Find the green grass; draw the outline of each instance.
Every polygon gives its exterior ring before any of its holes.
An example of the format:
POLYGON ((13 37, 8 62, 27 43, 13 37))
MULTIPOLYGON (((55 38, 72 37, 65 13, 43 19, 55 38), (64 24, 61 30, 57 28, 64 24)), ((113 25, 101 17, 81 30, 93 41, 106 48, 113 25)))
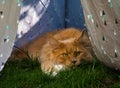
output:
POLYGON ((120 88, 120 76, 119 72, 112 70, 105 66, 101 63, 99 61, 95 60, 91 63, 84 63, 79 66, 79 67, 72 69, 68 69, 70 70, 60 72, 56 77, 53 77, 46 75, 41 71, 39 63, 37 61, 27 60, 23 60, 19 61, 15 61, 7 62, 5 67, 3 71, 0 74, 0 88, 120 88))

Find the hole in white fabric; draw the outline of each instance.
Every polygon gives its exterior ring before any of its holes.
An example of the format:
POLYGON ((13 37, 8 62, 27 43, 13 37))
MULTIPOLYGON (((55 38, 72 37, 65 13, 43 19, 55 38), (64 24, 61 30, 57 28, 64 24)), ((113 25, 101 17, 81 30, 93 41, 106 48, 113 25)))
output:
POLYGON ((6 40, 8 39, 4 38, 4 42, 8 41, 6 40))
POLYGON ((104 22, 105 27, 107 24, 106 19, 104 22))
POLYGON ((0 15, 4 14, 3 13, 3 11, 0 11, 0 15))
POLYGON ((115 19, 115 24, 118 24, 118 19, 115 19))
POLYGON ((9 41, 9 39, 8 38, 4 38, 4 43, 10 42, 9 41))
POLYGON ((98 28, 98 23, 96 23, 96 27, 98 28))
POLYGON ((102 15, 105 15, 105 13, 103 9, 102 15))
POLYGON ((115 58, 119 57, 118 56, 116 52, 115 53, 115 58))
POLYGON ((103 36, 102 39, 104 42, 106 40, 105 36, 103 36))

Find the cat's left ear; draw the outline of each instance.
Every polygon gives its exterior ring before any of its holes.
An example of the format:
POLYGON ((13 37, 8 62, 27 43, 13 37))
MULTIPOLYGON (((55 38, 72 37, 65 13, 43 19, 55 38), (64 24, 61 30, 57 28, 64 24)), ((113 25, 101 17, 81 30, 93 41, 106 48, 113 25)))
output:
POLYGON ((88 45, 89 47, 90 43, 88 35, 86 31, 85 30, 81 30, 81 32, 78 36, 77 34, 77 39, 76 37, 75 42, 79 42, 78 43, 83 45, 87 47, 88 45))
POLYGON ((84 38, 83 37, 87 34, 85 34, 85 30, 81 30, 79 34, 76 35, 76 37, 75 41, 82 41, 80 40, 84 38))

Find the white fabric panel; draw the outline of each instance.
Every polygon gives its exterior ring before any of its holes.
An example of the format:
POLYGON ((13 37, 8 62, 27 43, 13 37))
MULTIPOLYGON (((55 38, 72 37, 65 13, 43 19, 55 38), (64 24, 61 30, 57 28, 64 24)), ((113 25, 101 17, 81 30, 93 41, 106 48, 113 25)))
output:
POLYGON ((15 38, 17 31, 17 20, 19 19, 20 11, 21 4, 20 0, 0 0, 0 71, 3 69, 4 65, 11 53, 12 49, 15 39, 15 38))

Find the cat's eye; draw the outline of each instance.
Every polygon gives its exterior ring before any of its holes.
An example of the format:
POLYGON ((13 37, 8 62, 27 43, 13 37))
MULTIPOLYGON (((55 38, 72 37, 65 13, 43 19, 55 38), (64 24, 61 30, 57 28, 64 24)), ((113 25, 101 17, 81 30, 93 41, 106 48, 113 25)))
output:
POLYGON ((75 51, 74 54, 75 58, 76 57, 79 55, 80 55, 81 52, 79 51, 75 51))
POLYGON ((68 55, 68 53, 62 53, 62 57, 67 57, 68 55))

